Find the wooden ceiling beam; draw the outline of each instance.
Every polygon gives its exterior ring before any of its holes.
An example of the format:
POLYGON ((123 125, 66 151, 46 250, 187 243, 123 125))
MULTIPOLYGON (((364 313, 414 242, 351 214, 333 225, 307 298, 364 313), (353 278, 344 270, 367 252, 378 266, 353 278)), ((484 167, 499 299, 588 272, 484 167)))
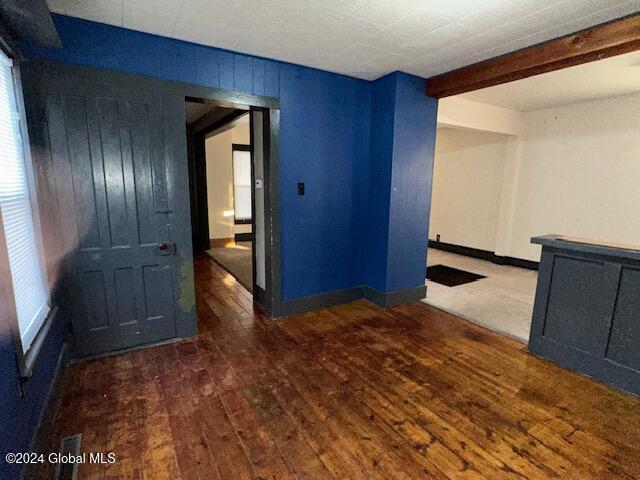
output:
POLYGON ((442 98, 496 85, 609 57, 640 50, 640 13, 621 19, 586 29, 570 35, 542 43, 430 78, 426 83, 426 94, 431 97, 442 98))

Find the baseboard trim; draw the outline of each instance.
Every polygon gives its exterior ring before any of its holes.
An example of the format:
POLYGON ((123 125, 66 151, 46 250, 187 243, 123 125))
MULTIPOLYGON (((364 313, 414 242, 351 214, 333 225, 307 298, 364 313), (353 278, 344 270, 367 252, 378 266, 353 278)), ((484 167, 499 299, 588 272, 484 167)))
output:
POLYGON ((304 297, 297 299, 281 302, 273 307, 272 314, 272 318, 276 318, 299 314, 328 307, 339 304, 347 303, 362 299, 368 300, 381 308, 389 308, 400 304, 422 299, 426 297, 426 285, 421 285, 416 287, 407 289, 390 292, 383 292, 368 286, 361 286, 304 297))
POLYGON ((496 256, 493 262, 497 264, 513 266, 526 269, 538 271, 539 267, 539 262, 512 257, 504 256, 496 256))
POLYGON ((359 286, 341 290, 328 292, 319 294, 281 302, 274 304, 272 312, 273 318, 288 316, 329 307, 333 305, 351 302, 363 298, 362 287, 359 286))
MULTIPOLYGON (((55 371, 41 411, 38 422, 33 435, 29 444, 29 452, 41 453, 50 451, 49 439, 51 439, 53 422, 59 404, 62 383, 61 381, 63 372, 71 360, 71 350, 66 342, 64 342, 60 351, 56 365, 55 371)), ((33 477, 34 467, 35 464, 26 463, 22 469, 20 476, 21 479, 28 479, 33 477)))
POLYGON ((210 239, 209 242, 209 248, 223 248, 227 246, 228 245, 233 245, 235 242, 234 238, 228 237, 230 238, 224 238, 210 239))
POLYGON ((363 286, 363 297, 373 303, 383 308, 388 308, 405 303, 426 298, 426 285, 422 285, 417 287, 389 292, 383 292, 368 286, 363 286))
POLYGON ((235 234, 234 238, 235 242, 240 242, 253 241, 253 235, 252 231, 247 233, 239 233, 235 234))
POLYGON ((490 261, 497 264, 513 266, 537 271, 539 267, 539 262, 507 256, 499 256, 490 251, 441 242, 432 240, 429 240, 428 244, 430 248, 433 248, 479 259, 490 261))

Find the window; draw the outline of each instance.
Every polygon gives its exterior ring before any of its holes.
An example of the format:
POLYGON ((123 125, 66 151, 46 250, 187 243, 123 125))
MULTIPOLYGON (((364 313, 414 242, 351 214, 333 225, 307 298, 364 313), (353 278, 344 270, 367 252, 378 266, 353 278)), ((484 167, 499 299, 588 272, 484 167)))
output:
POLYGON ((233 169, 234 205, 235 219, 236 223, 250 223, 252 217, 251 180, 251 158, 250 147, 247 145, 237 145, 233 144, 233 169))
POLYGON ((21 134, 21 121, 17 94, 14 82, 12 61, 0 50, 0 210, 5 233, 19 329, 23 352, 27 352, 44 322, 50 309, 47 282, 40 248, 39 233, 35 220, 34 209, 35 204, 30 186, 30 170, 27 165, 21 134))

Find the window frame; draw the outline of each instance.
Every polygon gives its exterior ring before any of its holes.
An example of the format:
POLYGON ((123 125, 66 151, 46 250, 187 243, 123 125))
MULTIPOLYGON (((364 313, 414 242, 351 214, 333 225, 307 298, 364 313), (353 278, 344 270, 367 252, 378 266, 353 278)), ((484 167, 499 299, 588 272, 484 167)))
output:
MULTIPOLYGON (((234 218, 234 225, 246 225, 253 224, 253 195, 251 195, 251 218, 242 218, 238 219, 236 216, 235 197, 236 197, 235 190, 234 156, 233 153, 236 151, 243 151, 252 153, 251 145, 245 144, 232 144, 232 156, 231 160, 232 164, 232 176, 233 198, 234 206, 233 204, 234 218)), ((253 188, 253 165, 250 165, 251 179, 251 183, 250 187, 253 188)))
MULTIPOLYGON (((7 283, 6 293, 9 297, 7 301, 8 317, 14 344, 19 377, 23 382, 32 376, 33 370, 58 311, 57 307, 53 305, 51 289, 48 276, 48 265, 44 247, 39 205, 37 194, 37 181, 30 148, 30 144, 18 58, 6 49, 0 48, 2 54, 8 58, 11 63, 11 74, 18 113, 18 127, 25 166, 27 184, 38 257, 48 295, 48 302, 49 309, 44 319, 26 352, 22 342, 22 335, 16 309, 11 272, 8 263, 10 258, 6 258, 8 268, 6 272, 2 272, 2 281, 7 283)), ((0 226, 3 254, 8 253, 5 238, 4 223, 0 226)))

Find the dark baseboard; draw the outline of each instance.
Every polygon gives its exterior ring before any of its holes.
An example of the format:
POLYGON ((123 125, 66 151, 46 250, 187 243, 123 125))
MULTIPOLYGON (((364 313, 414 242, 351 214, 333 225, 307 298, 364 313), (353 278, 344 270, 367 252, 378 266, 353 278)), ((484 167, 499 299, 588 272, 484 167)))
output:
POLYGON ((281 302, 273 306, 272 315, 274 318, 298 314, 327 307, 338 304, 351 302, 363 298, 362 287, 358 286, 342 290, 328 292, 319 294, 281 302))
POLYGON ((386 308, 420 299, 425 298, 426 294, 426 285, 422 285, 417 287, 391 292, 382 292, 376 289, 366 286, 361 286, 309 296, 297 299, 282 302, 278 304, 274 304, 272 311, 272 317, 275 318, 303 313, 328 307, 339 304, 351 302, 362 299, 366 299, 382 308, 386 308))
MULTIPOLYGON (((53 422, 58 406, 60 398, 62 382, 62 374, 71 360, 71 350, 65 341, 62 347, 59 354, 55 370, 36 428, 29 444, 29 452, 36 453, 46 453, 50 451, 50 442, 52 433, 53 422)), ((23 468, 21 474, 21 478, 26 479, 33 478, 33 473, 36 469, 37 463, 32 464, 26 463, 23 468)))
POLYGON ((521 268, 533 270, 537 271, 539 268, 539 262, 523 259, 513 257, 503 256, 495 256, 495 260, 493 262, 497 264, 513 266, 521 268))
POLYGON ((430 248, 433 248, 475 258, 486 260, 497 264, 513 266, 537 271, 539 267, 539 262, 506 256, 499 256, 490 251, 441 242, 432 240, 429 240, 428 244, 430 248))
POLYGON ((209 248, 223 248, 227 246, 228 245, 232 245, 236 242, 234 238, 219 238, 217 239, 210 239, 209 242, 209 248))
POLYGON ((235 239, 234 237, 235 242, 253 241, 253 235, 252 231, 247 233, 241 233, 235 234, 235 239))
POLYGON ((363 286, 363 297, 373 303, 383 308, 389 308, 401 304, 422 299, 426 297, 426 285, 422 285, 417 287, 401 290, 389 292, 383 292, 368 286, 363 286))

